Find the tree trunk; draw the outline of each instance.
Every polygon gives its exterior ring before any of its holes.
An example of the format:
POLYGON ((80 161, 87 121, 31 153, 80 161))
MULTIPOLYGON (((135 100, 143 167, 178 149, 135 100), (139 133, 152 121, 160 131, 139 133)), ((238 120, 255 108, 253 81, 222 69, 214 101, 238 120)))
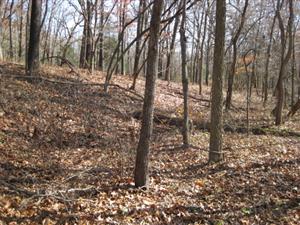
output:
MULTIPOLYGON (((293 7, 293 0, 289 0, 289 17, 287 29, 287 34, 286 34, 282 18, 280 13, 280 9, 281 8, 277 7, 277 16, 279 24, 281 40, 281 62, 279 75, 276 87, 276 95, 277 101, 275 109, 275 125, 281 125, 282 121, 282 113, 284 102, 284 84, 283 84, 287 71, 287 67, 292 54, 293 36, 293 30, 292 32, 294 16, 293 7), (287 39, 287 35, 288 37, 288 46, 287 53, 285 54, 287 39)), ((280 1, 281 0, 278 0, 278 6, 280 1)))
POLYGON ((232 40, 233 50, 233 58, 230 71, 228 78, 228 83, 226 99, 225 105, 227 111, 228 110, 231 108, 232 93, 233 91, 234 77, 236 70, 237 52, 238 45, 238 41, 246 19, 246 14, 249 3, 249 0, 245 0, 245 3, 241 17, 241 20, 237 31, 232 40))
POLYGON ((226 1, 222 0, 217 0, 216 13, 216 27, 215 36, 214 57, 212 81, 212 95, 211 118, 211 128, 209 154, 209 162, 217 162, 223 160, 222 151, 222 144, 223 122, 223 95, 222 91, 224 59, 224 53, 225 33, 226 11, 226 1))
POLYGON ((104 30, 104 0, 101 0, 100 7, 101 7, 100 20, 100 27, 99 42, 99 46, 98 63, 98 69, 102 71, 104 70, 104 50, 103 52, 104 32, 103 34, 104 30))
POLYGON ((3 60, 2 44, 2 34, 3 20, 2 22, 3 16, 2 16, 4 9, 3 11, 3 6, 4 0, 0 0, 0 60, 3 60))
POLYGON ((291 80, 292 79, 291 83, 292 81, 291 94, 291 108, 294 104, 295 94, 295 82, 296 66, 296 62, 295 45, 295 36, 296 32, 294 32, 293 37, 293 45, 292 49, 293 47, 292 54, 292 65, 291 69, 292 76, 291 80))
POLYGON ((41 21, 42 1, 43 0, 32 0, 31 11, 30 27, 28 55, 28 59, 27 70, 28 75, 31 76, 39 69, 39 45, 40 41, 41 21))
POLYGON ((54 16, 54 6, 51 10, 50 16, 48 22, 46 30, 46 33, 44 38, 43 51, 42 59, 49 58, 50 54, 50 48, 48 42, 49 38, 51 41, 52 32, 51 34, 52 30, 51 32, 52 25, 51 27, 52 23, 52 19, 54 16))
POLYGON ((79 65, 80 68, 84 68, 85 63, 86 47, 86 39, 87 29, 87 25, 85 21, 84 23, 83 34, 81 42, 80 54, 79 65))
MULTIPOLYGON (((79 67, 87 69, 87 68, 91 69, 92 61, 92 32, 91 28, 92 12, 92 4, 90 0, 86 1, 86 6, 84 8, 83 6, 84 22, 83 34, 81 42, 81 47, 80 54, 79 67)), ((83 3, 81 4, 85 4, 85 3, 83 3)))
MULTIPOLYGON (((125 30, 123 36, 122 34, 121 49, 121 74, 124 75, 125 75, 125 54, 124 52, 126 40, 125 42, 126 33, 125 30)), ((126 3, 124 0, 122 8, 121 21, 121 27, 122 27, 121 29, 122 31, 125 26, 126 14, 126 3)))
POLYGON ((163 58, 164 44, 164 40, 161 40, 159 44, 159 49, 158 64, 158 78, 161 79, 163 74, 163 58))
POLYGON ((169 52, 167 56, 166 68, 165 75, 165 80, 169 82, 171 79, 170 67, 171 65, 172 57, 174 53, 174 49, 175 45, 176 37, 177 32, 180 20, 180 16, 177 16, 175 19, 171 40, 169 52))
POLYGON ((183 145, 186 149, 190 144, 189 139, 189 118, 188 97, 188 89, 189 81, 187 71, 187 55, 186 57, 187 51, 187 41, 185 32, 186 28, 186 0, 182 0, 182 5, 181 3, 182 11, 182 18, 180 30, 180 38, 181 50, 182 70, 182 81, 184 100, 184 121, 182 130, 183 140, 183 145))
POLYGON ((209 33, 207 41, 206 52, 206 67, 205 82, 206 86, 208 86, 209 82, 210 66, 209 68, 210 60, 210 44, 211 34, 209 33))
POLYGON ((153 110, 155 91, 155 83, 157 76, 157 68, 158 46, 160 27, 161 16, 164 0, 154 0, 151 19, 150 26, 150 36, 148 50, 148 57, 146 79, 145 90, 145 94, 143 108, 143 112, 142 125, 141 127, 139 141, 137 149, 136 162, 134 175, 136 187, 147 187, 148 183, 148 173, 149 155, 150 139, 152 134, 153 124, 153 110))
POLYGON ((92 12, 92 4, 90 0, 88 0, 87 3, 87 21, 86 40, 86 44, 85 59, 84 68, 88 68, 91 69, 92 65, 92 32, 91 28, 92 12))
POLYGON ((9 24, 9 46, 10 46, 9 50, 10 48, 9 53, 10 58, 12 61, 14 56, 13 45, 13 36, 12 32, 13 34, 12 22, 13 10, 14 4, 14 0, 12 0, 10 6, 9 24))
POLYGON ((225 106, 228 111, 231 107, 232 96, 233 88, 234 77, 236 70, 237 52, 237 42, 233 43, 233 50, 232 63, 231 63, 229 72, 228 77, 227 93, 226 98, 225 106))
POLYGON ((266 61, 265 68, 264 85, 264 106, 266 106, 268 98, 268 92, 269 84, 268 86, 269 76, 269 66, 271 54, 271 49, 273 40, 273 36, 274 28, 276 20, 276 15, 275 15, 272 22, 270 34, 269 39, 268 48, 267 46, 266 61))
POLYGON ((202 81, 203 67, 203 63, 204 49, 204 45, 206 36, 207 28, 207 23, 209 12, 209 1, 207 1, 207 9, 205 13, 204 24, 203 36, 202 38, 200 52, 199 70, 199 82, 198 80, 199 88, 199 95, 202 95, 202 81))
POLYGON ((25 59, 26 71, 28 71, 28 58, 29 44, 30 28, 30 22, 31 12, 32 0, 29 0, 28 4, 28 8, 26 16, 26 24, 25 41, 25 59))
POLYGON ((23 10, 24 0, 21 0, 20 7, 20 20, 19 33, 18 48, 18 56, 19 60, 21 60, 23 51, 22 43, 23 33, 23 10))
POLYGON ((138 76, 140 71, 139 67, 139 63, 140 57, 142 53, 141 44, 142 38, 141 33, 143 29, 144 23, 144 12, 142 15, 141 11, 142 13, 146 7, 146 1, 144 0, 140 0, 139 7, 139 15, 137 27, 137 35, 136 37, 138 38, 136 43, 134 63, 133 74, 133 83, 131 87, 132 90, 135 90, 136 82, 136 80, 138 76))

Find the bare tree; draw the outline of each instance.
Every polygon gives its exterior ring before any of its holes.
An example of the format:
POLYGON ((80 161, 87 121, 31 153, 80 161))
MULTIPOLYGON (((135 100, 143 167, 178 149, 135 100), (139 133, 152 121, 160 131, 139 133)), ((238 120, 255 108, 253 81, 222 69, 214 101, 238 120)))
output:
POLYGON ((204 49, 204 45, 206 37, 207 29, 207 24, 209 12, 210 6, 209 0, 207 0, 207 8, 205 12, 204 22, 203 33, 200 49, 200 53, 199 64, 199 78, 198 82, 199 86, 199 93, 201 96, 202 92, 202 85, 203 63, 204 49))
POLYGON ((183 138, 183 143, 184 147, 188 147, 190 143, 189 142, 189 119, 188 98, 188 88, 189 82, 187 72, 187 55, 186 57, 187 52, 186 48, 187 48, 186 43, 187 41, 185 32, 186 28, 186 0, 182 0, 181 5, 183 10, 182 11, 182 16, 180 30, 180 37, 181 49, 182 69, 182 81, 184 100, 184 116, 182 132, 183 138))
POLYGON ((287 68, 290 59, 292 55, 293 39, 293 22, 294 18, 293 5, 293 0, 289 0, 288 2, 289 8, 289 16, 287 28, 285 29, 284 23, 281 14, 281 8, 282 4, 281 4, 280 0, 278 0, 277 4, 277 8, 276 12, 279 25, 280 32, 281 48, 281 61, 279 75, 275 91, 277 100, 275 109, 275 124, 279 126, 282 122, 282 113, 284 101, 284 79, 286 78, 287 68))
POLYGON ((236 32, 232 39, 231 43, 233 47, 233 57, 231 65, 230 72, 228 78, 228 83, 226 99, 225 105, 227 110, 229 110, 231 107, 231 103, 233 88, 234 81, 234 77, 236 70, 236 65, 238 50, 238 43, 246 18, 246 14, 249 3, 249 0, 245 0, 245 4, 242 12, 241 17, 240 23, 236 32))
POLYGON ((18 49, 18 56, 19 60, 21 60, 23 52, 22 40, 23 38, 23 28, 24 24, 23 17, 23 12, 24 0, 21 0, 20 5, 20 21, 19 32, 18 49))
POLYGON ((13 45, 13 33, 12 20, 13 14, 14 0, 12 0, 10 4, 9 19, 9 48, 10 46, 9 51, 9 55, 11 60, 12 60, 14 56, 13 45))
POLYGON ((2 32, 3 26, 3 20, 4 8, 3 8, 5 0, 4 2, 4 0, 0 0, 0 60, 3 60, 3 56, 2 43, 2 33, 3 31, 2 32))
POLYGON ((225 33, 226 11, 226 1, 220 0, 216 0, 216 28, 215 35, 214 58, 213 68, 212 83, 212 94, 211 117, 210 137, 209 160, 211 162, 217 162, 222 160, 222 143, 223 121, 223 97, 222 86, 223 80, 224 54, 225 33))
POLYGON ((268 45, 266 55, 265 71, 264 82, 264 105, 265 107, 268 99, 268 90, 269 72, 269 67, 271 54, 271 50, 273 41, 273 36, 274 28, 276 20, 276 16, 278 16, 275 14, 272 21, 271 28, 270 32, 268 45))
POLYGON ((136 159, 135 172, 135 186, 140 187, 147 186, 148 182, 148 170, 149 156, 150 140, 152 132, 153 126, 153 108, 155 92, 155 83, 157 75, 157 68, 158 46, 160 27, 161 16, 164 0, 154 0, 150 25, 150 33, 148 55, 146 79, 145 90, 145 94, 143 108, 142 126, 141 126, 139 142, 138 143, 136 159))
POLYGON ((177 16, 175 19, 172 35, 171 40, 169 51, 167 57, 166 69, 165 74, 165 80, 170 81, 171 77, 170 68, 172 59, 174 52, 176 37, 180 20, 180 16, 177 16))
POLYGON ((146 7, 146 1, 144 0, 140 0, 139 3, 139 8, 137 26, 137 32, 136 37, 137 39, 135 49, 134 65, 133 74, 134 79, 132 84, 131 89, 135 90, 136 80, 137 79, 139 72, 139 63, 140 57, 142 52, 141 45, 142 38, 141 33, 143 29, 144 21, 144 13, 142 13, 146 7))

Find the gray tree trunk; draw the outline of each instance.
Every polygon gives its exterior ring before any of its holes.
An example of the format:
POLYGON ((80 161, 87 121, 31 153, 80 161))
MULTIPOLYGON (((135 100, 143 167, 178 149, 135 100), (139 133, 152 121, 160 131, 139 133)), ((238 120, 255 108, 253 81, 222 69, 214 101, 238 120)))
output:
POLYGON ((184 100, 184 116, 182 132, 183 138, 183 143, 184 147, 188 147, 190 143, 189 142, 189 118, 188 97, 188 89, 189 81, 187 71, 187 55, 186 57, 187 51, 187 41, 185 32, 186 28, 186 0, 182 0, 182 5, 181 3, 182 9, 182 17, 180 31, 180 39, 181 49, 182 69, 182 81, 184 100))
POLYGON ((277 100, 275 110, 275 125, 281 125, 282 121, 282 113, 284 102, 284 81, 287 71, 287 67, 290 59, 292 55, 293 33, 292 29, 293 27, 294 14, 293 11, 293 0, 289 0, 289 14, 290 14, 287 27, 287 33, 285 30, 283 22, 283 20, 281 17, 280 10, 279 6, 277 9, 277 16, 279 24, 281 39, 281 63, 280 68, 279 75, 276 87, 276 96, 277 100), (287 41, 287 36, 288 38, 288 46, 287 46, 286 45, 287 41), (286 46, 287 47, 287 54, 286 51, 286 46))
POLYGON ((222 0, 217 0, 216 13, 216 28, 215 35, 214 58, 212 78, 212 92, 211 119, 210 136, 209 159, 210 162, 217 162, 222 160, 222 144, 223 122, 223 94, 222 90, 223 84, 224 54, 225 32, 226 14, 226 1, 222 0))
POLYGON ((20 20, 19 33, 18 48, 18 56, 19 60, 21 60, 23 52, 22 42, 23 36, 23 10, 24 0, 21 0, 20 7, 20 20))
POLYGON ((160 29, 161 16, 164 0, 154 0, 151 19, 150 26, 150 35, 148 48, 146 79, 143 109, 142 125, 141 127, 139 140, 137 150, 135 170, 134 174, 135 184, 136 187, 147 187, 148 183, 148 171, 149 157, 150 139, 152 134, 153 124, 154 99, 155 93, 155 83, 157 76, 157 67, 158 49, 158 45, 160 29))
POLYGON ((28 69, 27 73, 31 76, 39 69, 39 45, 40 41, 41 21, 42 1, 43 0, 32 0, 31 11, 30 28, 29 41, 27 69, 28 69))

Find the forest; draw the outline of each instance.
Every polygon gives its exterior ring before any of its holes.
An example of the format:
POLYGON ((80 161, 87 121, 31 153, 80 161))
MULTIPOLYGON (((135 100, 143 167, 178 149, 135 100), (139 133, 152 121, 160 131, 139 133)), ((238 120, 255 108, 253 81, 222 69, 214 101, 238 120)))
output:
POLYGON ((53 225, 58 224, 201 224, 214 225, 237 224, 299 224, 300 214, 300 1, 296 0, 0 0, 0 225, 31 224, 53 225))

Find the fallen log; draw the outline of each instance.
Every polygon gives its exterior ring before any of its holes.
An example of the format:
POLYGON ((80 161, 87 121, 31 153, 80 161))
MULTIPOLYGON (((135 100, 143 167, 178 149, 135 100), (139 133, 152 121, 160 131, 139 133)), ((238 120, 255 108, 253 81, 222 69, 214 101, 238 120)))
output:
MULTIPOLYGON (((209 105, 211 101, 208 99, 198 97, 191 94, 189 94, 188 97, 195 100, 209 103, 209 105)), ((178 95, 184 96, 182 95, 184 94, 180 91, 175 91, 174 93, 178 95)))
MULTIPOLYGON (((265 127, 254 127, 250 128, 249 132, 255 135, 271 135, 285 137, 296 137, 300 138, 300 132, 293 131, 284 129, 281 129, 269 127, 263 126, 265 127)), ((162 124, 170 126, 174 126, 180 129, 181 129, 183 123, 183 119, 181 118, 175 117, 171 117, 162 113, 158 113, 156 112, 153 117, 153 121, 158 124, 162 124)), ((227 124, 223 124, 224 132, 247 134, 247 129, 246 125, 232 126, 234 125, 227 124)), ((205 121, 191 121, 191 125, 192 129, 210 132, 210 123, 205 121)), ((136 119, 141 120, 142 118, 142 112, 140 111, 136 111, 132 113, 132 117, 136 119)))
POLYGON ((291 109, 287 115, 287 117, 293 117, 300 108, 300 99, 298 99, 298 101, 293 105, 291 109))

